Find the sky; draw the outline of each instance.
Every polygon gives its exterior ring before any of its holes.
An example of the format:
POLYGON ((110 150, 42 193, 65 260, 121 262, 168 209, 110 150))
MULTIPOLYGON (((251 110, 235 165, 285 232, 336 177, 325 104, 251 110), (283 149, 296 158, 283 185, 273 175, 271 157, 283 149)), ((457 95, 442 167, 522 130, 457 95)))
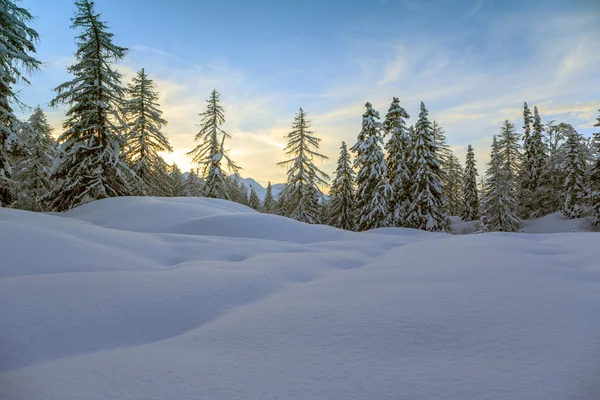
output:
MULTIPOLYGON (((285 170, 275 164, 286 159, 283 149, 295 114, 301 106, 306 111, 315 135, 322 139, 321 151, 330 159, 317 164, 329 175, 334 171, 342 140, 352 146, 360 130, 365 102, 370 101, 383 118, 395 95, 411 116, 409 124, 416 122, 421 100, 426 104, 431 118, 444 127, 449 143, 462 161, 469 143, 474 147, 480 172, 484 171, 493 134, 499 133, 503 120, 509 119, 521 133, 523 101, 538 107, 544 123, 550 120, 569 123, 587 137, 598 129, 593 127, 600 105, 600 0, 295 0, 96 0, 96 9, 107 23, 117 45, 130 48, 125 59, 118 63, 126 84, 141 67, 155 80, 167 125, 164 129, 175 151, 164 156, 168 162, 176 162, 184 172, 193 167, 186 153, 194 148, 200 114, 213 87, 220 92, 226 119, 224 129, 233 136, 228 145, 232 158, 242 167, 241 176, 254 178, 261 183, 285 181, 285 170)), ((52 89, 70 78, 66 68, 74 62, 76 30, 69 28, 75 8, 73 0, 23 0, 19 3, 35 16, 34 28, 41 34, 37 52, 45 67, 31 78, 31 87, 19 87, 22 101, 31 106, 42 105, 56 133, 60 133, 65 108, 50 108, 48 104, 56 94, 52 89)))

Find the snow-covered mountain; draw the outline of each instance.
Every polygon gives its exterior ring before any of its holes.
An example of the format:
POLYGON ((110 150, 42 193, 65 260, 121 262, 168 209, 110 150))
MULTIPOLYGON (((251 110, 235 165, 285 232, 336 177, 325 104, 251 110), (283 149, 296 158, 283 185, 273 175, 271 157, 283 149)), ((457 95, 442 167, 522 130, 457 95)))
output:
MULTIPOLYGON (((252 186, 257 193, 257 194, 261 201, 263 201, 266 194, 266 187, 263 187, 262 185, 252 178, 244 178, 240 177, 239 179, 243 182, 246 187, 247 187, 249 191, 252 186)), ((284 183, 279 183, 277 184, 272 184, 272 194, 276 199, 280 192, 284 187, 284 183)))

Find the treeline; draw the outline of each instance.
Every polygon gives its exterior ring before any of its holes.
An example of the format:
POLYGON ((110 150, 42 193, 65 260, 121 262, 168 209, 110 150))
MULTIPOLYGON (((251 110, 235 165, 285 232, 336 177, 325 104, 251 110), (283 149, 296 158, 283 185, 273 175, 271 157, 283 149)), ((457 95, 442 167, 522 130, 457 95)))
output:
MULTIPOLYGON (((230 156, 226 144, 232 137, 224 130, 225 116, 218 92, 213 90, 200 117, 199 130, 195 137, 197 146, 188 153, 197 167, 185 176, 176 165, 168 165, 159 153, 173 151, 163 130, 167 122, 162 116, 155 85, 143 68, 126 87, 113 63, 125 57, 127 49, 114 44, 112 35, 89 0, 77 0, 73 27, 79 30, 75 63, 67 69, 73 78, 58 86, 51 106, 65 105, 67 110, 62 132, 56 140, 42 110, 38 106, 27 121, 18 121, 10 105, 20 103, 13 87, 17 82, 27 82, 25 73, 38 69, 41 63, 34 57, 38 35, 30 26, 31 14, 10 1, 0 0, 0 21, 4 29, 0 34, 0 206, 39 211, 63 211, 91 201, 108 197, 133 195, 166 196, 202 196, 235 201, 264 212, 287 216, 303 222, 326 224, 350 230, 363 230, 385 227, 407 227, 432 231, 450 231, 450 216, 459 216, 465 221, 478 221, 480 231, 519 231, 523 220, 561 211, 568 219, 592 214, 595 225, 600 225, 600 133, 586 139, 570 125, 551 121, 543 125, 538 110, 524 105, 522 133, 518 133, 514 125, 507 120, 493 139, 490 159, 484 177, 478 175, 473 148, 469 145, 464 167, 451 150, 441 126, 428 118, 428 111, 423 103, 413 125, 409 125, 410 116, 395 97, 383 119, 370 103, 366 103, 361 128, 356 141, 350 148, 343 142, 328 197, 323 192, 331 178, 314 163, 328 157, 319 152, 320 140, 312 131, 305 111, 300 109, 287 136, 286 159, 278 164, 287 170, 287 180, 282 191, 274 197, 270 182, 263 202, 252 187, 249 192, 239 178, 240 167, 230 156)), ((600 126, 600 115, 595 126, 600 126)))

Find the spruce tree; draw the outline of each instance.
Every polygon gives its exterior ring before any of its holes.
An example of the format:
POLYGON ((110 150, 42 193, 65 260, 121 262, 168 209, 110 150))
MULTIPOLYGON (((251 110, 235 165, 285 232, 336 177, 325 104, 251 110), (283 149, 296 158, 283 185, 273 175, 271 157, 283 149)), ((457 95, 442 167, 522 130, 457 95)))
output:
POLYGON ((591 202, 593 214, 593 225, 597 227, 600 226, 600 115, 599 115, 594 126, 599 128, 598 132, 594 133, 595 155, 595 161, 592 167, 589 183, 591 196, 591 202))
POLYGON ((465 166, 463 185, 463 201, 464 207, 460 218, 464 221, 473 221, 479 219, 479 211, 480 207, 479 196, 477 185, 478 172, 476 166, 476 162, 473 149, 471 145, 468 145, 465 166))
MULTIPOLYGON (((491 231, 514 232, 518 230, 522 224, 516 213, 517 203, 511 185, 509 178, 509 171, 506 167, 506 163, 503 151, 495 135, 491 147, 491 156, 486 173, 483 208, 482 212, 485 229, 491 231)), ((502 129, 508 129, 506 125, 502 129)))
POLYGON ((441 172, 431 125, 427 117, 428 111, 422 101, 418 122, 415 125, 415 136, 411 159, 411 163, 414 169, 412 177, 411 198, 413 199, 410 207, 407 222, 413 228, 431 231, 450 231, 450 221, 444 209, 445 203, 442 187, 441 172))
POLYGON ((321 139, 317 138, 310 129, 310 123, 306 118, 306 114, 301 107, 294 120, 292 130, 287 136, 288 144, 284 150, 291 159, 277 163, 281 166, 287 167, 287 181, 283 196, 284 202, 283 206, 289 216, 296 220, 313 224, 320 223, 320 214, 319 199, 322 193, 318 185, 326 185, 329 179, 328 175, 320 170, 312 161, 316 158, 324 160, 329 158, 318 152, 321 139))
POLYGON ((141 192, 158 196, 161 192, 161 186, 164 181, 163 170, 156 167, 164 162, 158 152, 172 152, 172 148, 162 131, 162 127, 168 123, 162 117, 162 112, 159 108, 158 97, 155 85, 142 68, 128 86, 126 91, 129 97, 123 109, 129 129, 127 137, 128 150, 125 155, 125 159, 142 183, 141 192))
POLYGON ((38 105, 28 122, 21 124, 20 135, 24 143, 26 151, 26 155, 20 159, 13 169, 14 174, 14 178, 18 183, 18 193, 15 207, 32 211, 44 211, 40 199, 52 190, 52 182, 50 178, 50 172, 54 158, 56 157, 57 146, 56 141, 51 137, 52 128, 47 122, 45 115, 38 105))
POLYGON ((355 197, 357 201, 357 230, 362 231, 385 226, 389 209, 387 202, 390 188, 387 182, 387 169, 383 151, 383 139, 382 134, 383 126, 379 119, 379 113, 373 109, 371 103, 365 103, 366 111, 363 115, 362 124, 362 129, 355 144, 351 149, 356 155, 354 167, 358 169, 356 180, 357 187, 355 197))
POLYGON ((76 16, 72 19, 74 28, 81 28, 82 32, 77 38, 76 63, 67 69, 74 76, 73 80, 63 83, 56 88, 57 96, 50 102, 51 107, 66 103, 70 108, 67 112, 67 119, 63 125, 64 131, 59 139, 60 145, 58 159, 53 168, 53 176, 58 182, 58 186, 47 198, 51 210, 63 211, 94 200, 110 197, 130 195, 133 189, 130 182, 135 176, 120 156, 121 149, 125 144, 123 134, 127 128, 119 113, 122 107, 124 91, 121 85, 121 74, 112 68, 111 62, 121 60, 128 49, 113 44, 113 34, 107 31, 107 26, 94 9, 94 3, 88 0, 78 0, 76 16))
POLYGON ((525 123, 524 146, 524 150, 520 172, 520 214, 526 218, 531 218, 539 216, 543 213, 541 201, 543 189, 540 186, 542 179, 542 175, 546 165, 546 153, 543 138, 543 128, 537 107, 534 107, 534 117, 532 118, 526 102, 524 115, 525 123), (531 134, 529 123, 533 121, 533 131, 531 134))
POLYGON ((566 177, 563 167, 565 154, 564 149, 564 144, 569 132, 572 128, 567 124, 561 123, 555 125, 555 121, 549 121, 546 125, 544 139, 544 146, 547 150, 547 154, 543 171, 540 177, 538 200, 541 215, 547 215, 558 211, 562 209, 563 199, 562 201, 563 184, 566 177))
POLYGON ((185 196, 190 197, 202 197, 202 191, 203 183, 198 174, 198 171, 194 169, 191 169, 188 174, 186 178, 185 177, 184 190, 185 196))
POLYGON ((446 181, 442 183, 446 201, 446 212, 453 216, 459 216, 463 210, 463 206, 464 172, 459 160, 458 157, 451 152, 447 162, 447 169, 445 175, 446 181))
POLYGON ((261 202, 253 185, 251 187, 248 203, 249 207, 255 210, 260 211, 261 207, 261 202))
POLYGON ((13 112, 12 103, 21 104, 13 87, 17 83, 29 83, 25 74, 39 69, 40 62, 33 56, 36 52, 35 45, 38 39, 38 33, 28 25, 33 21, 32 15, 25 9, 17 6, 18 0, 0 0, 0 207, 7 207, 14 201, 13 182, 11 175, 12 170, 9 159, 7 142, 11 136, 16 134, 20 124, 13 112))
POLYGON ((356 226, 356 200, 354 196, 355 185, 354 172, 352 168, 351 157, 349 153, 345 142, 342 142, 341 150, 334 179, 329 194, 329 200, 327 210, 327 216, 325 223, 332 226, 347 230, 354 230, 356 226))
POLYGON ((390 134, 390 138, 384 146, 387 152, 387 179, 390 186, 388 202, 388 219, 384 225, 394 227, 406 226, 406 220, 408 209, 410 205, 410 184, 411 174, 409 161, 411 150, 411 138, 407 128, 405 119, 411 118, 404 108, 400 106, 398 98, 394 97, 391 105, 385 117, 383 124, 386 134, 390 134))
POLYGON ((565 146, 565 158, 563 167, 565 171, 566 175, 563 188, 563 196, 564 200, 562 210, 563 215, 569 219, 580 218, 583 212, 584 194, 584 177, 585 173, 580 143, 581 137, 574 129, 569 132, 565 146))
POLYGON ((230 195, 222 164, 224 159, 226 162, 226 168, 236 176, 241 168, 232 161, 224 147, 225 140, 232 137, 220 128, 225 121, 224 110, 220 103, 220 94, 214 89, 207 101, 207 107, 205 112, 199 114, 201 118, 200 131, 195 135, 195 140, 201 143, 193 150, 189 152, 193 157, 193 162, 197 163, 202 169, 202 173, 205 184, 203 190, 204 196, 211 198, 230 199, 230 195))
POLYGON ((174 164, 168 168, 169 180, 169 197, 182 197, 186 196, 186 189, 185 180, 181 171, 176 163, 172 163, 174 164))
POLYGON ((501 159, 503 162, 506 174, 506 179, 513 191, 516 191, 516 186, 517 178, 519 174, 522 156, 520 151, 519 136, 515 129, 514 125, 507 120, 506 119, 497 140, 501 159))
POLYGON ((277 213, 276 212, 276 202, 273 196, 272 191, 272 187, 271 182, 268 182, 268 184, 266 190, 265 199, 264 197, 262 208, 264 213, 273 214, 277 213))

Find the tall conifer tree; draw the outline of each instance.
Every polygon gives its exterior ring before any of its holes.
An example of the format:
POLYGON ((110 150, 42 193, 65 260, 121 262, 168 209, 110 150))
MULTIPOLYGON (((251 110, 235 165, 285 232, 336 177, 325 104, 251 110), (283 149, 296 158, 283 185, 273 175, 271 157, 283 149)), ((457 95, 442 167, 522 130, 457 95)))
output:
POLYGON ((155 85, 142 68, 137 74, 127 88, 128 99, 123 110, 129 129, 127 137, 128 150, 125 155, 126 160, 143 184, 142 192, 152 195, 160 195, 162 191, 161 185, 165 182, 163 169, 156 167, 165 162, 158 152, 172 152, 172 148, 161 129, 168 123, 162 116, 162 112, 159 108, 158 97, 155 85))
POLYGON ((599 128, 598 132, 594 133, 595 155, 595 161, 592 168, 590 179, 591 199, 593 214, 593 224, 596 226, 600 226, 600 111, 598 109, 599 115, 594 126, 599 128))
POLYGON ((16 134, 20 124, 14 113, 10 103, 20 103, 13 86, 20 82, 29 83, 24 73, 34 71, 39 68, 40 62, 35 57, 36 50, 35 45, 38 39, 38 34, 30 25, 33 19, 32 15, 25 9, 17 6, 18 0, 0 0, 0 207, 6 207, 14 201, 13 184, 11 177, 12 168, 9 161, 8 148, 9 137, 16 134))
POLYGON ((352 166, 351 157, 349 153, 345 142, 342 142, 341 150, 337 165, 335 176, 329 195, 330 196, 327 209, 327 218, 325 223, 332 226, 347 230, 354 230, 356 226, 356 201, 354 196, 355 184, 354 173, 352 166))
POLYGON ((583 211, 584 197, 584 181, 585 171, 583 163, 583 158, 581 152, 580 135, 573 129, 569 133, 565 147, 565 153, 564 168, 566 175, 563 188, 563 197, 564 199, 562 211, 565 217, 572 219, 581 217, 583 211))
POLYGON ((362 121, 362 129, 355 144, 351 149, 356 155, 354 166, 358 171, 356 178, 357 187, 355 196, 357 200, 357 230, 362 231, 377 228, 384 227, 389 209, 387 202, 390 188, 387 182, 387 169, 383 149, 383 127, 378 112, 372 108, 372 104, 368 102, 365 105, 366 109, 362 121))
POLYGON ((418 121, 415 126, 415 137, 412 152, 412 165, 414 169, 412 177, 411 198, 413 199, 410 207, 407 222, 413 228, 431 231, 450 231, 450 221, 445 211, 445 201, 443 193, 440 166, 437 156, 435 143, 431 124, 427 118, 428 112, 423 102, 421 102, 421 108, 418 121))
POLYGON ((277 213, 276 212, 276 202, 273 196, 272 191, 272 187, 271 182, 268 182, 268 184, 266 190, 265 198, 264 198, 262 207, 264 213, 273 214, 277 213))
POLYGON ((121 84, 121 74, 112 68, 111 62, 121 60, 125 55, 127 48, 116 46, 113 42, 113 35, 94 8, 94 3, 88 0, 79 0, 75 2, 77 10, 72 27, 82 29, 81 34, 77 38, 76 63, 67 69, 73 75, 73 79, 56 87, 57 96, 50 102, 51 107, 61 104, 68 104, 67 119, 63 125, 64 131, 59 139, 60 145, 58 157, 53 168, 53 177, 58 180, 58 186, 47 198, 51 209, 59 211, 67 210, 91 201, 108 197, 128 195, 132 193, 131 181, 134 174, 121 158, 121 148, 125 145, 124 134, 127 128, 120 116, 123 100, 124 90, 121 84))
POLYGON ((329 158, 318 152, 321 139, 316 137, 310 129, 310 123, 307 119, 304 111, 301 107, 294 120, 292 130, 287 136, 288 144, 284 150, 290 159, 278 163, 278 165, 288 168, 286 186, 282 194, 283 206, 289 216, 296 220, 313 224, 320 223, 321 210, 319 203, 322 194, 319 185, 327 185, 329 177, 314 164, 314 158, 325 160, 329 158))
POLYGON ((391 136, 385 146, 387 153, 387 178, 390 186, 388 202, 389 211, 386 226, 405 226, 408 209, 411 201, 410 196, 411 174, 409 161, 411 152, 411 138, 407 128, 405 119, 411 118, 404 108, 400 106, 399 99, 395 97, 385 117, 383 124, 386 134, 391 136))
POLYGON ((480 206, 479 195, 477 185, 477 180, 478 174, 476 166, 476 162, 473 149, 471 145, 468 146, 465 165, 463 193, 464 208, 460 218, 464 221, 471 221, 479 219, 479 212, 480 206))
POLYGON ((199 165, 202 169, 202 174, 204 181, 203 193, 205 197, 225 199, 229 200, 231 197, 228 189, 229 187, 223 168, 227 168, 232 174, 238 175, 240 167, 232 161, 225 148, 225 140, 232 137, 221 128, 225 121, 224 110, 220 103, 220 94, 214 89, 207 101, 207 107, 205 112, 199 114, 201 118, 200 131, 195 135, 195 140, 199 143, 196 148, 188 153, 193 156, 193 162, 199 165), (226 162, 225 166, 221 165, 226 162))

